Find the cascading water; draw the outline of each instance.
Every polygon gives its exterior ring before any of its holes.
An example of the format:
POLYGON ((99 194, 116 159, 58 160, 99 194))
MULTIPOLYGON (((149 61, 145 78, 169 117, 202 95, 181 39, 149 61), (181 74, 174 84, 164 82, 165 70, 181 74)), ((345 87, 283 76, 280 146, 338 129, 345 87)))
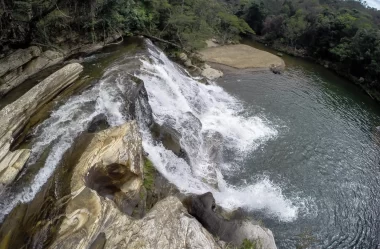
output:
POLYGON ((218 204, 228 209, 240 207, 250 210, 265 210, 269 214, 285 221, 293 220, 297 215, 298 208, 282 195, 281 190, 266 178, 255 183, 248 183, 243 186, 233 186, 224 181, 223 173, 232 173, 239 170, 239 162, 250 152, 269 139, 274 139, 278 132, 263 119, 257 116, 245 117, 243 108, 239 101, 225 92, 222 88, 214 85, 203 85, 185 74, 157 48, 148 42, 150 60, 142 60, 142 70, 138 76, 144 81, 149 97, 149 102, 153 112, 154 121, 162 126, 168 126, 179 134, 181 147, 187 152, 190 162, 176 156, 172 151, 168 150, 160 143, 156 143, 147 128, 142 128, 144 149, 149 153, 149 157, 160 172, 170 181, 184 192, 201 194, 209 191, 213 193, 218 204), (222 156, 225 153, 233 156, 234 160, 224 161, 222 156))
MULTIPOLYGON (((35 129, 35 138, 32 144, 32 154, 27 166, 35 163, 43 153, 49 153, 43 166, 36 174, 30 184, 7 191, 0 197, 4 200, 0 204, 0 221, 20 202, 27 202, 31 201, 59 164, 64 154, 82 132, 87 130, 92 121, 99 115, 105 116, 110 126, 117 126, 131 119, 137 119, 143 136, 143 146, 149 158, 163 175, 185 193, 197 193, 212 192, 218 204, 228 209, 240 207, 250 210, 264 210, 269 215, 284 221, 292 220, 297 217, 298 207, 283 195, 280 188, 266 178, 257 181, 235 186, 225 181, 225 176, 239 171, 239 162, 244 161, 245 156, 266 141, 276 137, 277 131, 262 117, 245 115, 243 107, 239 101, 225 92, 222 88, 215 85, 204 85, 187 75, 186 72, 168 59, 163 52, 147 41, 148 54, 141 54, 133 57, 125 56, 106 71, 102 79, 95 85, 81 94, 72 97, 54 111, 51 116, 35 129), (151 107, 154 123, 172 130, 178 135, 180 145, 187 155, 187 160, 176 155, 153 137, 149 128, 149 118, 151 107), (134 71, 135 76, 144 82, 145 89, 138 86, 131 75, 131 60, 136 67, 136 60, 140 68, 134 71), (149 97, 149 104, 136 93, 146 90, 149 97), (131 113, 131 106, 135 107, 135 114, 131 113), (226 160, 224 155, 228 155, 230 159, 226 160)), ((23 181, 22 175, 19 181, 23 181)))

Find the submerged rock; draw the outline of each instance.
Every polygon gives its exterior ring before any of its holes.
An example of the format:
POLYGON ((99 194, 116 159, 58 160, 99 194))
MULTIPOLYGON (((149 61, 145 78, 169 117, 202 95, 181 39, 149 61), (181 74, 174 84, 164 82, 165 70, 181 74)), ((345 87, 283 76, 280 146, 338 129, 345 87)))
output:
POLYGON ((248 221, 232 221, 226 220, 220 216, 215 211, 216 207, 215 200, 211 192, 202 195, 190 197, 184 200, 184 204, 187 208, 188 212, 196 218, 210 233, 228 243, 232 243, 236 246, 240 246, 244 240, 251 240, 256 246, 256 248, 267 249, 275 249, 277 248, 271 231, 258 225, 255 225, 248 221))
POLYGON ((284 68, 285 67, 279 66, 275 66, 277 65, 272 64, 270 68, 271 71, 275 74, 281 74, 283 72, 284 68))
POLYGON ((207 172, 207 175, 203 176, 204 181, 213 186, 218 188, 217 174, 219 170, 219 166, 222 162, 223 139, 223 135, 215 131, 207 130, 202 133, 203 141, 202 148, 202 152, 205 153, 207 160, 206 162, 207 168, 205 172, 207 172))
POLYGON ((51 75, 33 88, 16 101, 8 105, 1 110, 0 111, 0 116, 3 120, 0 124, 0 163, 1 167, 0 176, 0 182, 9 184, 11 179, 7 174, 11 169, 8 167, 12 167, 12 173, 18 175, 14 170, 19 171, 25 163, 28 157, 26 155, 25 151, 10 152, 10 148, 13 141, 22 131, 29 121, 30 118, 42 107, 57 95, 58 93, 71 84, 78 78, 83 69, 83 67, 79 64, 69 64, 51 75), (18 156, 15 162, 13 153, 18 156), (16 168, 13 163, 9 162, 14 162, 18 164, 16 168))

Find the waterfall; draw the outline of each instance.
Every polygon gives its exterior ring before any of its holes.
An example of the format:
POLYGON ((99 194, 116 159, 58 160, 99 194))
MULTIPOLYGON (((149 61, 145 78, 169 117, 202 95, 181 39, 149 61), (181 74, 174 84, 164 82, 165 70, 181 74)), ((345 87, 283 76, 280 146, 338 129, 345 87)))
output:
MULTIPOLYGON (((266 178, 239 186, 235 186, 225 181, 225 176, 239 171, 239 163, 266 141, 277 138, 277 130, 266 121, 258 116, 247 116, 241 103, 217 85, 206 85, 189 76, 183 69, 168 59, 165 54, 150 42, 146 41, 147 52, 133 56, 125 56, 106 70, 103 77, 91 88, 70 98, 54 110, 49 117, 35 129, 31 157, 26 167, 33 164, 48 150, 48 155, 42 168, 36 173, 31 182, 20 188, 11 189, 0 197, 4 201, 0 202, 0 221, 20 202, 28 202, 32 200, 59 164, 65 152, 73 145, 75 138, 88 129, 92 121, 100 115, 105 116, 110 126, 116 126, 132 119, 137 119, 142 133, 144 149, 159 172, 183 192, 200 194, 209 191, 213 193, 218 204, 227 209, 241 207, 251 211, 261 210, 272 216, 284 221, 290 221, 297 217, 298 207, 283 195, 280 188, 266 178), (148 115, 152 115, 154 123, 167 130, 178 139, 181 149, 186 153, 186 157, 182 157, 167 148, 153 136, 149 127, 151 121, 148 115), (136 76, 144 82, 145 89, 141 89, 133 79, 136 76), (141 91, 148 95, 148 99, 141 97, 141 91)), ((17 181, 23 181, 22 177, 17 181)))
POLYGON ((240 207, 250 210, 265 210, 268 215, 274 216, 283 221, 290 221, 297 217, 298 208, 282 194, 281 189, 266 178, 253 183, 248 183, 244 186, 234 186, 227 183, 224 179, 223 172, 238 171, 239 163, 262 144, 271 139, 275 139, 277 132, 268 122, 257 116, 249 117, 244 116, 244 109, 241 103, 218 86, 214 85, 205 85, 188 76, 182 69, 168 59, 165 54, 147 40, 149 53, 149 60, 141 59, 142 63, 141 71, 138 75, 144 82, 149 98, 149 102, 152 109, 154 121, 160 125, 175 131, 180 139, 180 145, 187 153, 189 160, 184 160, 165 148, 163 144, 155 142, 147 128, 142 128, 144 150, 149 153, 149 157, 156 167, 169 181, 173 183, 183 192, 200 194, 208 191, 212 192, 218 204, 228 209, 240 207), (224 161, 223 154, 227 154, 234 160, 224 161))

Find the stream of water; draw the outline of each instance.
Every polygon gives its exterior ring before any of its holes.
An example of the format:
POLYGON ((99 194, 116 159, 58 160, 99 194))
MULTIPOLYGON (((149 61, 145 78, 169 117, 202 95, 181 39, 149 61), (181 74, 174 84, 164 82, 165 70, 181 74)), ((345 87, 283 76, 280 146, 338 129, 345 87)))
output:
MULTIPOLYGON (((360 92, 356 86, 346 82, 325 69, 301 60, 285 58, 288 67, 283 75, 275 75, 269 72, 230 72, 216 84, 206 85, 200 83, 170 59, 147 39, 140 49, 123 54, 104 70, 103 76, 87 88, 64 101, 60 101, 47 119, 34 129, 31 143, 32 155, 25 169, 39 163, 40 167, 33 171, 24 170, 17 182, 0 196, 0 217, 1 221, 18 203, 32 200, 59 164, 64 154, 73 144, 78 135, 87 130, 95 117, 104 116, 110 126, 116 126, 135 118, 130 112, 131 85, 137 86, 131 78, 131 73, 143 81, 149 100, 136 103, 137 117, 143 138, 143 146, 149 158, 160 172, 183 192, 200 194, 209 191, 213 193, 218 204, 227 209, 232 210, 240 207, 274 231, 278 248, 377 248, 380 234, 379 219, 379 149, 380 139, 373 129, 380 124, 379 105, 360 92), (187 159, 178 156, 155 139, 144 121, 148 104, 151 108, 154 122, 175 134, 181 147, 187 153, 187 159)), ((96 65, 91 59, 105 56, 101 54, 88 59, 89 65, 96 65)))

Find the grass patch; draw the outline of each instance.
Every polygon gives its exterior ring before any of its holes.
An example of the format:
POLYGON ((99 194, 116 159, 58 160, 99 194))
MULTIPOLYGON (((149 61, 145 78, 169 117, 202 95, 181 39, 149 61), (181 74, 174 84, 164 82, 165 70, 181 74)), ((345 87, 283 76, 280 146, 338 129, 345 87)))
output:
POLYGON ((253 241, 246 239, 245 238, 242 244, 239 249, 259 249, 259 248, 256 241, 253 241))
POLYGON ((154 186, 155 177, 156 171, 154 167, 152 162, 147 158, 144 158, 144 179, 143 183, 144 187, 148 190, 152 190, 154 186))

